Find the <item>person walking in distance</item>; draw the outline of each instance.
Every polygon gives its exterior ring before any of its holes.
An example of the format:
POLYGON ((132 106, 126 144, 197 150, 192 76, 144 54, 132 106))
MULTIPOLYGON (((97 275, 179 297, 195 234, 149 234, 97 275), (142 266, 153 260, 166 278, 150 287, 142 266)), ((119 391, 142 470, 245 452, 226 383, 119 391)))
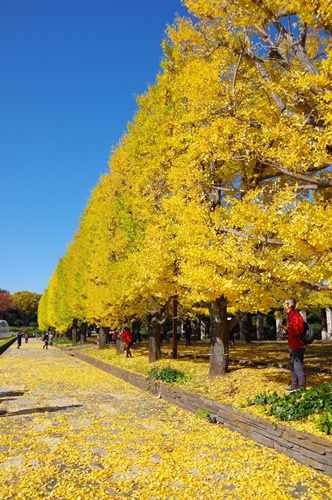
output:
POLYGON ((121 337, 124 338, 124 341, 126 345, 126 357, 132 357, 132 355, 130 349, 134 342, 133 343, 132 335, 128 327, 125 327, 123 333, 120 334, 121 337))
POLYGON ((284 309, 288 316, 287 325, 282 327, 284 333, 287 333, 288 337, 288 344, 290 351, 291 386, 285 390, 287 393, 291 393, 299 389, 306 389, 306 379, 304 371, 304 357, 306 345, 302 340, 301 337, 304 331, 304 321, 300 313, 295 308, 296 303, 294 299, 286 299, 283 305, 284 309))
POLYGON ((22 332, 19 331, 17 334, 17 348, 19 349, 21 347, 22 339, 22 332))
POLYGON ((48 333, 45 333, 43 338, 44 342, 43 349, 45 348, 48 349, 49 335, 48 333))

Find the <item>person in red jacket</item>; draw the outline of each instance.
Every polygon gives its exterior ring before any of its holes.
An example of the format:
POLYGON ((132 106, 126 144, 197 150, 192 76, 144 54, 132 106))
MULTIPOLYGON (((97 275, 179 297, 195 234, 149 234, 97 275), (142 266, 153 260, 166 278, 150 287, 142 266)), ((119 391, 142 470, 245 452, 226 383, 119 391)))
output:
POLYGON ((120 334, 121 337, 124 338, 124 341, 126 345, 126 357, 132 357, 132 355, 130 349, 134 342, 133 343, 132 335, 128 327, 125 327, 123 333, 120 334))
POLYGON ((304 321, 300 313, 295 308, 296 303, 294 299, 286 299, 283 305, 284 309, 288 316, 287 326, 283 326, 283 331, 288 334, 288 344, 290 351, 290 367, 292 383, 290 387, 286 389, 286 393, 291 393, 299 389, 306 389, 306 380, 303 363, 306 345, 302 340, 301 337, 304 331, 304 321))

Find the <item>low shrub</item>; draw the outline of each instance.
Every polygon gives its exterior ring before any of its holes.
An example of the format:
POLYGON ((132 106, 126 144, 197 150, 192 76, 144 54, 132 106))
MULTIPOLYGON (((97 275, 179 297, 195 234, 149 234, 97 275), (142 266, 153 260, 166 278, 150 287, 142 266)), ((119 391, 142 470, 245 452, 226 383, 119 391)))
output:
POLYGON ((264 411, 282 421, 293 421, 312 416, 317 428, 328 435, 332 432, 332 382, 329 382, 315 387, 309 390, 299 390, 287 395, 279 396, 275 392, 269 395, 264 392, 253 399, 247 397, 247 406, 254 405, 261 405, 264 411))
POLYGON ((43 332, 43 331, 37 328, 30 326, 20 326, 22 327, 14 326, 9 326, 10 332, 17 332, 22 331, 26 332, 30 334, 34 333, 37 334, 42 334, 43 332))
POLYGON ((159 380, 159 381, 167 383, 178 382, 184 382, 190 379, 190 376, 179 370, 173 368, 169 366, 161 369, 157 367, 151 368, 148 372, 148 378, 155 380, 159 380))
POLYGON ((210 415, 210 414, 209 410, 198 408, 195 413, 195 417, 200 419, 202 420, 209 421, 211 420, 210 415))
POLYGON ((54 338, 53 341, 54 344, 62 345, 66 344, 64 345, 72 344, 72 341, 69 339, 65 337, 56 337, 58 338, 54 338))

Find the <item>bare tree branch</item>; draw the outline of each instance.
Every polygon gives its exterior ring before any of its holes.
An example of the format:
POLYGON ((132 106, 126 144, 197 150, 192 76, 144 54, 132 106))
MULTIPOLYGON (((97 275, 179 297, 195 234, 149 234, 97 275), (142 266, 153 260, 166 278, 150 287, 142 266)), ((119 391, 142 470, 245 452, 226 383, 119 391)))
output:
POLYGON ((241 311, 238 311, 235 316, 232 316, 232 317, 228 324, 229 328, 229 332, 230 331, 236 326, 246 313, 241 311))
POLYGON ((300 23, 300 27, 299 42, 303 47, 305 47, 307 34, 308 30, 307 24, 305 23, 300 23))
POLYGON ((280 36, 276 44, 271 38, 266 30, 262 28, 257 29, 261 35, 262 39, 270 48, 269 54, 268 55, 269 59, 272 59, 278 64, 284 68, 288 70, 290 69, 290 65, 281 54, 279 50, 279 45, 281 38, 280 36))
POLYGON ((237 76, 239 69, 241 61, 242 60, 245 48, 245 45, 242 49, 241 53, 240 53, 239 57, 234 73, 232 83, 232 92, 235 92, 235 88, 237 76))
POLYGON ((260 242, 264 243, 277 246, 282 246, 283 244, 282 240, 276 240, 272 239, 272 238, 259 236, 255 235, 255 237, 251 237, 251 236, 241 231, 234 229, 230 228, 226 228, 224 227, 219 230, 220 233, 229 233, 239 237, 244 238, 251 240, 256 240, 257 242, 257 238, 260 242))
POLYGON ((235 193, 245 194, 249 191, 246 190, 233 188, 224 188, 220 186, 212 185, 212 189, 215 189, 219 191, 232 193, 237 194, 235 193))
POLYGON ((262 160, 262 163, 275 168, 277 170, 287 176, 301 181, 308 182, 309 182, 318 187, 323 188, 331 187, 332 185, 332 179, 330 179, 326 177, 316 178, 318 177, 312 177, 294 172, 288 170, 283 167, 282 167, 275 162, 267 162, 262 160))
POLYGON ((299 285, 310 290, 319 291, 327 291, 331 290, 332 291, 330 287, 327 285, 314 283, 304 282, 306 281, 302 281, 298 283, 300 284, 299 285))
POLYGON ((254 3, 262 9, 265 13, 268 19, 270 20, 281 35, 288 43, 293 51, 294 55, 298 58, 302 65, 310 74, 315 75, 320 75, 313 63, 310 59, 303 45, 301 45, 301 38, 298 40, 296 40, 293 34, 289 31, 285 27, 280 20, 280 18, 267 8, 265 4, 263 4, 262 0, 253 0, 254 3))
MULTIPOLYGON (((269 75, 264 66, 264 61, 257 57, 257 55, 252 52, 250 48, 250 37, 247 31, 245 35, 247 42, 248 49, 245 55, 252 62, 253 62, 258 72, 262 78, 266 83, 271 83, 271 79, 270 79, 269 75)), ((289 111, 280 96, 276 92, 271 92, 271 96, 277 105, 278 109, 279 109, 280 113, 285 114, 290 117, 296 117, 295 113, 289 111)))
POLYGON ((298 191, 303 191, 314 190, 318 189, 319 186, 316 184, 310 184, 306 185, 299 185, 295 187, 295 190, 298 191))

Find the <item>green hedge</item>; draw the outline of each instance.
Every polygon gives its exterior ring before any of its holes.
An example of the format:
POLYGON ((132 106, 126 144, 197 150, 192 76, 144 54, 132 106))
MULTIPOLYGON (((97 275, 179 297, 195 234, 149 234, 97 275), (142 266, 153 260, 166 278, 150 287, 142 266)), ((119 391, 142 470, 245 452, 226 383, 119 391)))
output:
POLYGON ((15 336, 13 337, 1 340, 0 341, 0 355, 14 343, 17 339, 15 336))
POLYGON ((39 334, 44 333, 44 332, 36 327, 32 327, 28 326, 28 327, 23 326, 19 327, 15 326, 9 326, 10 332, 17 332, 21 331, 26 332, 30 334, 31 333, 39 334))

